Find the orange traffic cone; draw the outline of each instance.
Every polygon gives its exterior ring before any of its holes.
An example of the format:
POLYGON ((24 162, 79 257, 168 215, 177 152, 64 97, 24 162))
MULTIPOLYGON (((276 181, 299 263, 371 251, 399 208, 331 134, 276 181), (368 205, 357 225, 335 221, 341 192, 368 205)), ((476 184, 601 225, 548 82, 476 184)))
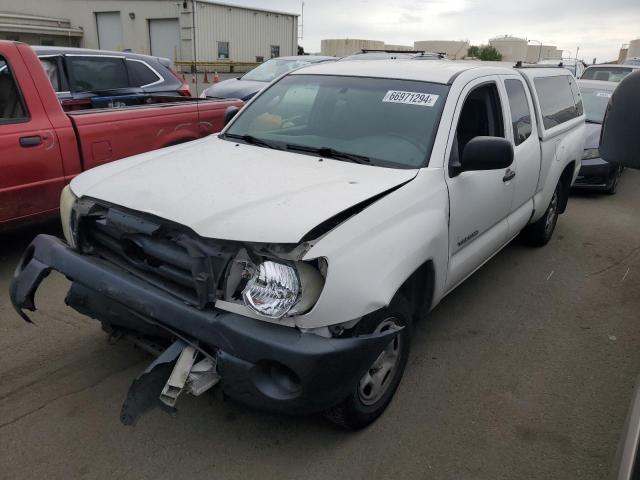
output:
POLYGON ((220 78, 217 72, 214 72, 213 81, 213 83, 218 83, 220 80, 220 78))
POLYGON ((208 84, 206 83, 210 83, 209 82, 206 69, 204 71, 204 76, 203 83, 208 84))

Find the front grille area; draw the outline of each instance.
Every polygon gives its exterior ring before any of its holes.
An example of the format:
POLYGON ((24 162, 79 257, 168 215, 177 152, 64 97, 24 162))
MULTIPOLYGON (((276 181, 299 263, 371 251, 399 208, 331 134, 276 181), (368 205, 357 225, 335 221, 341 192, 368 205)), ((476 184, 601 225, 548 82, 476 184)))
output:
POLYGON ((85 207, 86 215, 80 217, 78 224, 79 247, 83 253, 95 255, 116 266, 175 296, 186 303, 202 309, 215 303, 224 272, 230 260, 237 252, 237 247, 227 242, 215 242, 207 239, 203 239, 184 227, 143 214, 118 207, 100 204, 92 201, 91 205, 85 207))

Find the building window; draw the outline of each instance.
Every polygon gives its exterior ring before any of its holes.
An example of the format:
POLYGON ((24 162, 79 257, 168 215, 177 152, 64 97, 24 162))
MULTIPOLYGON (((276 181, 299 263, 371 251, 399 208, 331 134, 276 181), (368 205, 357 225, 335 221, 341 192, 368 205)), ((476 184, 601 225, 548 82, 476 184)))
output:
POLYGON ((259 63, 263 63, 264 61, 264 57, 262 56, 256 56, 256 62, 259 63))
POLYGON ((217 43, 218 55, 218 59, 229 59, 229 42, 224 42, 218 41, 217 43))
POLYGON ((276 45, 271 45, 271 50, 270 58, 275 58, 280 56, 280 46, 276 45))

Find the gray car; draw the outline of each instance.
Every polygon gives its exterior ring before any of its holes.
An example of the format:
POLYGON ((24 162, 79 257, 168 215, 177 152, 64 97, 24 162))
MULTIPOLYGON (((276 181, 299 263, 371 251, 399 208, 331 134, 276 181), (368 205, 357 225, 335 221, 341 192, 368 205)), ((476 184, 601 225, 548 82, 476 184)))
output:
POLYGON ((608 162, 601 158, 599 150, 600 135, 605 112, 608 102, 617 86, 616 82, 608 82, 582 79, 577 81, 580 89, 586 117, 586 135, 580 171, 574 185, 574 188, 596 190, 612 194, 616 193, 619 178, 623 167, 608 162))
POLYGON ((235 98, 247 101, 264 88, 273 80, 288 72, 311 64, 325 62, 336 61, 337 57, 325 56, 302 55, 298 56, 278 57, 269 60, 243 75, 239 77, 226 80, 215 84, 204 90, 200 96, 202 98, 235 98))

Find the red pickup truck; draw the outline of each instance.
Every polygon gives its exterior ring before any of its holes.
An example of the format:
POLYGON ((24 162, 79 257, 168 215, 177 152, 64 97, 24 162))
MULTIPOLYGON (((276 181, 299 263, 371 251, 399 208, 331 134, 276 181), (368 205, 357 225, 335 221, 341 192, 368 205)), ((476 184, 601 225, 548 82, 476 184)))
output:
POLYGON ((240 100, 186 100, 132 107, 66 112, 62 108, 50 82, 38 58, 32 48, 25 44, 0 40, 0 228, 57 213, 61 190, 76 174, 104 163, 152 150, 196 139, 218 131, 223 127, 225 109, 231 106, 242 106, 240 100))

